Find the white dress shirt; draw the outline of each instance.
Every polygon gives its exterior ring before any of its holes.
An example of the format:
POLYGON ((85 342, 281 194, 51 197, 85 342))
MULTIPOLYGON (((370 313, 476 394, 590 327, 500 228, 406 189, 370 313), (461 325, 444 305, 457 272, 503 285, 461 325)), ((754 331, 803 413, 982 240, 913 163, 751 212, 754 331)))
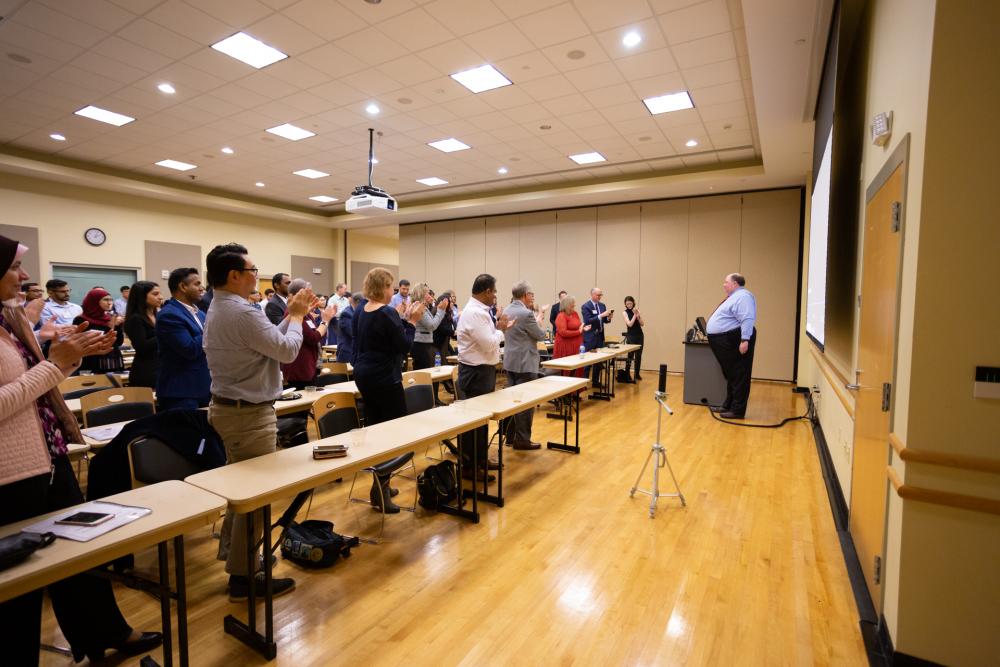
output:
POLYGON ((496 328, 490 313, 490 307, 473 297, 469 301, 463 310, 457 327, 458 355, 459 363, 472 366, 481 365, 496 365, 500 358, 500 344, 503 339, 503 333, 496 328))

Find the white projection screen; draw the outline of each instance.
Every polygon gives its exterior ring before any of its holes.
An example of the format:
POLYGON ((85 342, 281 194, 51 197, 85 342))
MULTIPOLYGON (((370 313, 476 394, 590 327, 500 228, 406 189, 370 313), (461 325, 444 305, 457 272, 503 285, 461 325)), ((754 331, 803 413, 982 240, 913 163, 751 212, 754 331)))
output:
POLYGON ((808 260, 808 272, 806 318, 806 333, 822 348, 824 344, 828 230, 830 204, 831 160, 832 130, 826 141, 822 159, 816 178, 811 199, 811 212, 808 260))

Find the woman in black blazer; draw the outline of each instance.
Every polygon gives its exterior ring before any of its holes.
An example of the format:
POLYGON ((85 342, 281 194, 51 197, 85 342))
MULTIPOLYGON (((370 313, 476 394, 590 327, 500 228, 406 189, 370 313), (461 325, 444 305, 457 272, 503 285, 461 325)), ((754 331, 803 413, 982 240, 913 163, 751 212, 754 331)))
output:
POLYGON ((148 281, 139 281, 133 285, 127 302, 124 329, 135 351, 135 355, 129 374, 129 385, 155 388, 160 365, 155 325, 156 314, 162 304, 160 289, 156 283, 148 281))

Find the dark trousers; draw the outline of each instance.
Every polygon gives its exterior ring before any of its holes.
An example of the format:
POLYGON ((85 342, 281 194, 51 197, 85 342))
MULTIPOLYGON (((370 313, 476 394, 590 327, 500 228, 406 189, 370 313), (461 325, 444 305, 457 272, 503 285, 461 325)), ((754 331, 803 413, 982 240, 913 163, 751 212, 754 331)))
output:
MULTIPOLYGON (((430 368, 434 366, 434 359, 435 353, 439 351, 432 343, 414 342, 411 347, 410 355, 413 361, 413 369, 416 370, 430 368)), ((444 363, 444 357, 442 357, 442 363, 444 363)))
MULTIPOLYGON (((584 377, 591 378, 593 386, 598 387, 602 386, 602 371, 604 363, 589 366, 584 369, 584 377)), ((589 338, 589 343, 586 347, 586 351, 591 351, 605 346, 604 334, 602 330, 597 337, 589 338)))
MULTIPOLYGON (((442 364, 447 364, 447 357, 452 354, 450 339, 446 339, 435 346, 436 351, 441 354, 442 364)), ((446 390, 454 396, 456 393, 455 388, 450 380, 445 380, 443 383, 446 390)), ((438 387, 440 383, 435 383, 434 386, 435 397, 437 400, 438 392, 438 387)))
MULTIPOLYGON (((629 376, 632 365, 634 362, 634 379, 637 380, 640 378, 641 369, 642 349, 628 353, 625 365, 625 376, 629 376)), ((644 337, 632 337, 626 336, 626 343, 644 345, 644 337)))
MULTIPOLYGON (((87 652, 120 644, 128 638, 132 630, 120 612, 109 580, 83 572, 50 585, 48 589, 57 621, 78 660, 87 652)), ((54 475, 45 474, 0 486, 0 526, 79 504, 84 500, 67 458, 63 456, 54 460, 54 475)), ((0 628, 5 639, 0 651, 0 662, 11 665, 38 665, 43 590, 39 589, 0 604, 0 628)))
MULTIPOLYGON (((463 400, 495 391, 496 377, 496 369, 494 365, 483 365, 473 366, 460 364, 457 385, 457 397, 463 400)), ((485 468, 487 461, 488 444, 489 438, 487 425, 459 435, 459 446, 464 465, 472 465, 473 446, 475 445, 479 466, 485 468)))
POLYGON ((727 382, 727 396, 721 408, 739 415, 745 414, 750 392, 752 368, 756 337, 756 329, 753 331, 746 354, 740 354, 739 347, 741 340, 741 330, 737 328, 724 333, 708 335, 709 345, 719 363, 727 382))
MULTIPOLYGON (((514 415, 504 420, 503 431, 509 442, 517 442, 526 443, 531 441, 531 437, 534 408, 530 408, 514 415)), ((520 372, 506 371, 507 386, 513 386, 533 381, 540 376, 537 372, 520 372)))
POLYGON ((195 410, 208 405, 208 400, 201 402, 195 398, 187 398, 163 397, 158 395, 156 398, 158 410, 161 412, 173 409, 195 410))
POLYGON ((356 378, 355 382, 364 402, 365 418, 365 426, 369 426, 401 417, 407 414, 406 401, 402 383, 398 382, 392 385, 376 384, 369 384, 362 379, 356 378))

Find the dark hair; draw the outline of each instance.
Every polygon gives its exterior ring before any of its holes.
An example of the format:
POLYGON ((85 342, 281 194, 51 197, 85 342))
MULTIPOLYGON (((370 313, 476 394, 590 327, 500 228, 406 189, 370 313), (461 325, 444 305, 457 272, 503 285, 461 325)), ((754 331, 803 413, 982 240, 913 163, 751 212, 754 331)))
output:
POLYGON ((636 301, 634 297, 630 296, 626 296, 623 302, 624 303, 631 301, 635 306, 636 302, 636 301))
POLYGON ((133 314, 140 314, 145 317, 147 310, 147 296, 154 288, 159 287, 157 283, 149 281, 139 281, 131 286, 129 296, 126 305, 125 319, 129 319, 133 314))
POLYGON ((400 279, 398 283, 400 287, 404 286, 408 286, 410 285, 410 281, 406 279, 400 279))
POLYGON ((244 255, 248 253, 247 248, 235 242, 223 245, 217 245, 209 252, 206 258, 207 276, 212 287, 224 287, 228 280, 228 273, 233 270, 240 271, 245 268, 245 262, 244 255))
POLYGON ((268 288, 264 290, 264 295, 269 296, 274 294, 275 293, 274 289, 268 288))
POLYGON ((198 275, 200 270, 190 267, 174 269, 169 275, 168 282, 168 288, 171 293, 172 294, 177 291, 181 284, 185 282, 190 275, 198 275))
POLYGON ((271 278, 272 285, 276 290, 277 285, 281 283, 283 278, 289 274, 283 273, 277 273, 271 278))
POLYGON ((732 273, 729 277, 741 287, 744 287, 746 283, 745 277, 738 273, 732 273))
POLYGON ((54 278, 56 279, 51 279, 46 282, 45 286, 47 290, 53 290, 61 288, 67 286, 68 284, 65 280, 54 278))
POLYGON ((126 285, 120 287, 120 293, 124 293, 125 291, 130 290, 130 287, 126 285))
POLYGON ((448 300, 451 305, 450 299, 451 299, 449 292, 445 292, 436 298, 435 305, 440 305, 443 301, 448 300))
POLYGON ((479 294, 485 292, 490 289, 495 289, 496 285, 496 279, 492 275, 483 273, 477 276, 474 281, 472 288, 472 294, 479 294))
POLYGON ((34 282, 26 282, 21 285, 21 291, 26 291, 32 287, 38 286, 38 283, 34 282))

